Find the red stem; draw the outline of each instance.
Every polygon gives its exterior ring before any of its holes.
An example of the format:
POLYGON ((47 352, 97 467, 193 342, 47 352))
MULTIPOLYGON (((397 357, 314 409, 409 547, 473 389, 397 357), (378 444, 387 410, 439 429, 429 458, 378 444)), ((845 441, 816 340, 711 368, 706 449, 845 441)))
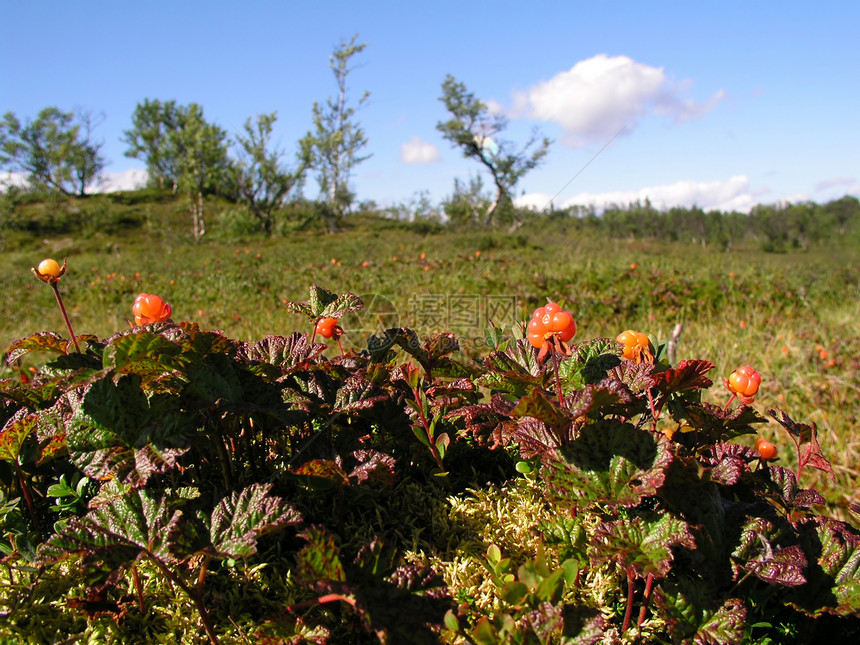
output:
POLYGON ((626 568, 628 589, 627 604, 622 629, 622 634, 626 631, 629 626, 632 616, 632 612, 634 592, 634 585, 635 579, 632 567, 626 568))
POLYGON ((50 284, 54 292, 54 293, 70 335, 76 349, 78 353, 82 353, 77 341, 68 316, 56 282, 51 282, 50 284))
POLYGON ((647 605, 653 585, 653 574, 649 573, 646 579, 646 585, 643 597, 643 603, 640 610, 637 622, 637 629, 640 629, 644 621, 646 613, 647 605))
POLYGON ((17 456, 13 463, 14 463, 19 482, 21 488, 36 531, 37 533, 41 533, 40 525, 29 487, 20 468, 17 456))

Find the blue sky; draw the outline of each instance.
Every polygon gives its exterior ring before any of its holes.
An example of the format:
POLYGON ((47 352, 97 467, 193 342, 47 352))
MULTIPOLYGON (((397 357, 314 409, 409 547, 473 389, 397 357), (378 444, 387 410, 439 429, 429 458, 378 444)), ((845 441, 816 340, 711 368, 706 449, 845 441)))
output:
POLYGON ((533 126, 555 141, 543 165, 526 176, 517 188, 519 199, 537 206, 630 201, 648 196, 656 206, 688 205, 746 210, 756 203, 807 200, 822 202, 849 194, 860 196, 860 40, 856 36, 860 4, 851 2, 604 2, 410 1, 296 2, 224 1, 66 2, 4 2, 0 39, 0 110, 31 119, 47 105, 105 113, 106 119, 96 132, 114 174, 145 165, 125 156, 121 137, 137 104, 147 98, 201 104, 206 117, 235 135, 248 117, 277 110, 278 145, 292 155, 297 141, 310 129, 312 103, 325 101, 336 90, 328 62, 334 47, 357 32, 367 45, 349 79, 353 100, 369 90, 371 98, 357 115, 368 137, 370 158, 356 168, 351 185, 359 199, 386 205, 407 202, 424 190, 435 203, 452 192, 455 177, 466 181, 481 170, 441 138, 434 125, 448 116, 439 100, 443 78, 450 73, 489 105, 509 116, 505 139, 524 143, 533 126), (622 126, 624 131, 600 153, 622 126))

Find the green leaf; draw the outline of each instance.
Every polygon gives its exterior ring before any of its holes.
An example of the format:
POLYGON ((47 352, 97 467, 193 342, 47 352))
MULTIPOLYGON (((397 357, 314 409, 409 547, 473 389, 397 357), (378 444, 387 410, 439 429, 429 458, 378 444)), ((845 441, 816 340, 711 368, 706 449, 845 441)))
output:
MULTIPOLYGON (((23 356, 31 352, 47 352, 67 355, 74 346, 72 339, 65 339, 56 332, 42 331, 14 342, 10 345, 6 359, 7 363, 11 365, 23 356)), ((97 337, 90 334, 77 336, 78 341, 96 341, 97 337)))
POLYGON ((504 351, 491 352, 483 361, 485 373, 476 379, 476 384, 482 387, 503 391, 520 398, 528 394, 537 387, 543 387, 546 377, 544 372, 537 360, 537 352, 527 340, 518 340, 504 351))
POLYGON ((529 593, 529 587, 521 581, 509 581, 504 584, 499 592, 502 599, 510 605, 520 605, 529 593))
POLYGON ((698 645, 704 645, 712 643, 739 643, 743 641, 746 625, 747 610, 742 601, 736 598, 730 598, 719 605, 719 595, 703 580, 681 577, 675 582, 666 581, 654 589, 654 600, 674 642, 692 642, 698 645))
POLYGON ((6 423, 0 432, 0 459, 12 462, 17 462, 22 446, 29 435, 35 431, 38 423, 38 414, 26 414, 26 410, 21 410, 6 423))
POLYGON ((333 536, 324 528, 320 526, 311 526, 299 535, 309 543, 298 553, 298 566, 296 572, 297 579, 304 584, 312 584, 322 580, 344 582, 346 577, 333 536))
POLYGON ((85 395, 82 405, 74 414, 68 426, 66 441, 69 448, 71 461, 93 480, 125 476, 129 485, 142 486, 152 474, 166 471, 175 467, 177 458, 188 450, 195 431, 194 419, 179 407, 176 397, 165 395, 148 397, 141 387, 141 378, 136 375, 122 377, 116 384, 110 379, 104 379, 94 384, 85 395))
POLYGON ((190 554, 188 536, 181 529, 182 512, 172 508, 165 497, 156 498, 149 492, 142 490, 134 490, 108 503, 93 509, 84 517, 73 517, 65 528, 50 538, 39 550, 39 560, 44 563, 56 561, 77 554, 86 555, 87 559, 102 560, 108 559, 114 567, 133 560, 143 551, 164 562, 178 561, 190 554))
POLYGON ((222 500, 215 508, 211 516, 210 531, 212 543, 220 556, 236 559, 249 557, 257 552, 256 544, 259 536, 302 521, 301 515, 294 507, 278 497, 269 495, 271 484, 254 484, 222 500))
POLYGON ((182 369, 185 362, 180 356, 182 350, 180 346, 159 334, 144 330, 140 330, 117 338, 104 349, 103 360, 104 368, 119 374, 137 374, 147 381, 153 380, 161 376, 166 372, 174 372, 182 369))
POLYGON ((548 486, 548 496, 564 508, 585 509, 596 504, 606 505, 612 508, 635 506, 646 496, 654 495, 664 482, 666 471, 673 459, 670 442, 663 434, 650 432, 619 421, 605 420, 584 426, 579 436, 560 450, 563 458, 546 464, 541 472, 548 486))
POLYGON ((572 354, 560 363, 559 376, 562 382, 562 390, 567 393, 580 388, 587 383, 595 383, 605 378, 608 372, 622 364, 620 357, 619 344, 614 339, 602 338, 596 338, 571 347, 572 354))
POLYGON ((683 546, 692 549, 696 549, 696 542, 686 522, 669 514, 615 520, 599 525, 595 531, 589 552, 590 557, 595 563, 614 562, 622 569, 632 568, 638 576, 644 577, 650 574, 657 578, 663 578, 669 573, 673 559, 672 547, 683 546))

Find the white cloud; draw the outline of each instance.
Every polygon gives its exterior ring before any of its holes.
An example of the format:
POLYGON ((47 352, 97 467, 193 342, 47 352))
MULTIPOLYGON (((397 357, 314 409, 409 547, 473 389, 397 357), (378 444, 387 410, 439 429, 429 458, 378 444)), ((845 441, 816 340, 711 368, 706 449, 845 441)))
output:
POLYGON ((411 140, 401 145, 400 159, 403 163, 414 164, 426 164, 440 161, 440 155, 437 147, 434 145, 421 139, 417 136, 413 136, 411 140))
MULTIPOLYGON (((576 205, 593 206, 599 211, 612 204, 624 206, 632 202, 649 200, 656 209, 668 209, 676 206, 689 207, 697 206, 707 211, 712 210, 747 212, 760 201, 750 190, 749 178, 743 175, 738 175, 726 180, 709 181, 709 182, 686 180, 666 185, 647 187, 636 190, 627 190, 598 193, 583 192, 555 205, 564 208, 576 205)), ((530 206, 540 209, 548 204, 550 196, 543 193, 535 193, 530 195, 524 195, 516 200, 517 205, 530 206)))
POLYGON ((675 123, 700 116, 711 109, 724 98, 725 93, 721 90, 715 93, 709 101, 701 103, 682 97, 681 93, 689 83, 673 84, 666 76, 664 69, 640 63, 626 56, 611 57, 605 54, 599 54, 591 58, 578 62, 571 69, 514 96, 514 116, 523 116, 558 123, 570 136, 567 144, 580 146, 592 141, 605 142, 626 126, 631 130, 649 113, 672 118, 675 123))
POLYGON ((135 190, 145 186, 149 175, 145 169, 129 169, 119 172, 109 172, 103 173, 101 180, 98 185, 94 187, 89 188, 95 192, 111 192, 131 190, 135 190))
MULTIPOLYGON (((129 169, 119 172, 104 172, 97 183, 87 186, 87 193, 103 193, 138 189, 145 186, 148 178, 148 172, 143 169, 129 169)), ((9 186, 15 186, 23 188, 27 186, 27 174, 12 171, 0 174, 0 191, 9 186)))

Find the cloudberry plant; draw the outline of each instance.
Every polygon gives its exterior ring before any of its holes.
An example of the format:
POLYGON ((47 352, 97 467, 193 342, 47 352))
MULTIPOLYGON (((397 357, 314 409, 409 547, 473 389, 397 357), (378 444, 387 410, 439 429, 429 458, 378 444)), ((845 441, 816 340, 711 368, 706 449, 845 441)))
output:
POLYGON ((728 379, 725 382, 726 387, 732 394, 726 408, 736 396, 745 404, 749 404, 753 402, 761 383, 761 376, 752 367, 747 365, 739 368, 732 372, 728 379))

